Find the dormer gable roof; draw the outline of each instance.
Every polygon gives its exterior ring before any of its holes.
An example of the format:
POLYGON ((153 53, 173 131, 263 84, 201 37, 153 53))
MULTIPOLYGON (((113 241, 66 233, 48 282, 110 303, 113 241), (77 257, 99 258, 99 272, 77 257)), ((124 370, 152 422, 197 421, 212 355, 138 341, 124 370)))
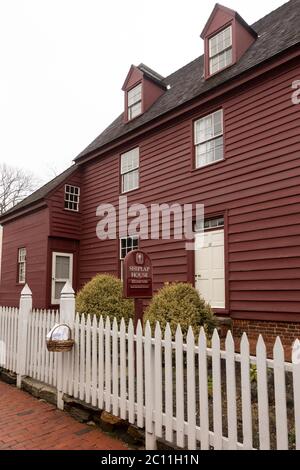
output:
MULTIPOLYGON (((257 38, 257 34, 255 30, 240 16, 238 12, 229 8, 218 3, 216 3, 214 8, 200 36, 203 40, 209 34, 212 24, 218 12, 222 12, 227 18, 227 21, 234 19, 238 21, 254 38, 255 39, 257 38)), ((224 23, 226 22, 225 20, 224 23)))
POLYGON ((166 85, 164 82, 164 77, 159 74, 149 67, 142 63, 137 66, 131 64, 131 66, 123 85, 121 90, 125 91, 132 86, 131 85, 145 78, 153 82, 157 85, 166 90, 166 85))

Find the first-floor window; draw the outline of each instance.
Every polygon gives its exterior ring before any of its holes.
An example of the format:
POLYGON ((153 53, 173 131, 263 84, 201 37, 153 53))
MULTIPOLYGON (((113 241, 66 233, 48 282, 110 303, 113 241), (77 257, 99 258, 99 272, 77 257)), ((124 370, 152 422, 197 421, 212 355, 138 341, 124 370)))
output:
POLYGON ((23 247, 18 249, 18 282, 21 284, 25 284, 26 278, 26 248, 23 247))
POLYGON ((120 240, 120 265, 121 279, 123 279, 123 262, 125 258, 128 253, 139 248, 139 240, 137 236, 130 236, 132 237, 128 237, 122 238, 120 240))

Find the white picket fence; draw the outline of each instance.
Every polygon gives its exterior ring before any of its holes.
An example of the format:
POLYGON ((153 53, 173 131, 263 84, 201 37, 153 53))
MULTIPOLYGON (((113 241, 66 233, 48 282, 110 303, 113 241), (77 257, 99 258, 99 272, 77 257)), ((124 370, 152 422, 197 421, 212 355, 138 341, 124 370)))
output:
MULTIPOLYGON (((274 346, 274 359, 267 359, 266 346, 261 336, 257 343, 256 356, 250 356, 249 343, 245 333, 242 338, 238 354, 231 334, 227 334, 224 351, 221 347, 219 335, 216 330, 209 345, 203 329, 196 341, 191 328, 185 342, 179 325, 174 339, 168 325, 163 335, 158 323, 153 336, 148 323, 144 332, 140 322, 135 333, 132 321, 126 326, 123 319, 119 326, 115 320, 75 315, 74 294, 70 286, 66 285, 62 293, 60 312, 31 310, 29 294, 19 309, 0 308, 0 341, 6 346, 0 355, 1 366, 12 371, 17 371, 20 385, 22 377, 26 375, 56 387, 58 394, 58 407, 63 409, 63 395, 67 394, 84 402, 126 420, 140 428, 145 428, 146 448, 155 449, 157 438, 163 438, 181 448, 196 449, 277 449, 300 448, 300 364, 285 363, 283 347, 278 337, 274 346), (75 348, 70 353, 50 353, 46 351, 45 336, 53 324, 59 320, 72 326, 75 342, 75 348), (18 328, 18 317, 23 329, 26 322, 26 345, 25 364, 18 360, 18 351, 22 349, 24 338, 18 328), (292 406, 289 392, 289 400, 287 394, 288 387, 292 388, 292 406), (27 322, 20 321, 23 315, 28 316, 27 322)), ((300 348, 298 339, 293 346, 295 351, 300 348)))

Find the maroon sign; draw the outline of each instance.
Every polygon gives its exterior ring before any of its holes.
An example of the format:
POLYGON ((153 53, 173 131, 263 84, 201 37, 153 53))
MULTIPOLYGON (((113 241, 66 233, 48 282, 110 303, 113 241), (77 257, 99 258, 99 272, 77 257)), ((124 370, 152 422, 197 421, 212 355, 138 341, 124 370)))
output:
POLYGON ((152 264, 151 260, 147 254, 140 250, 133 250, 127 254, 124 260, 123 282, 124 288, 124 297, 127 298, 137 298, 135 299, 151 298, 153 291, 153 279, 152 264))

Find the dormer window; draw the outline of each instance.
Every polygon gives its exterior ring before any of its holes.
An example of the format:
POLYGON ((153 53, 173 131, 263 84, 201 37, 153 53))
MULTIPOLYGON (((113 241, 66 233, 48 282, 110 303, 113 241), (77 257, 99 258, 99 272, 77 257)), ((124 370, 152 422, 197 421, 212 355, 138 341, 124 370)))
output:
POLYGON ((128 120, 131 120, 142 113, 142 84, 140 84, 129 90, 127 95, 128 99, 128 120))
POLYGON ((233 55, 232 54, 232 26, 229 26, 209 39, 209 63, 210 75, 214 74, 228 66, 232 64, 233 55))

